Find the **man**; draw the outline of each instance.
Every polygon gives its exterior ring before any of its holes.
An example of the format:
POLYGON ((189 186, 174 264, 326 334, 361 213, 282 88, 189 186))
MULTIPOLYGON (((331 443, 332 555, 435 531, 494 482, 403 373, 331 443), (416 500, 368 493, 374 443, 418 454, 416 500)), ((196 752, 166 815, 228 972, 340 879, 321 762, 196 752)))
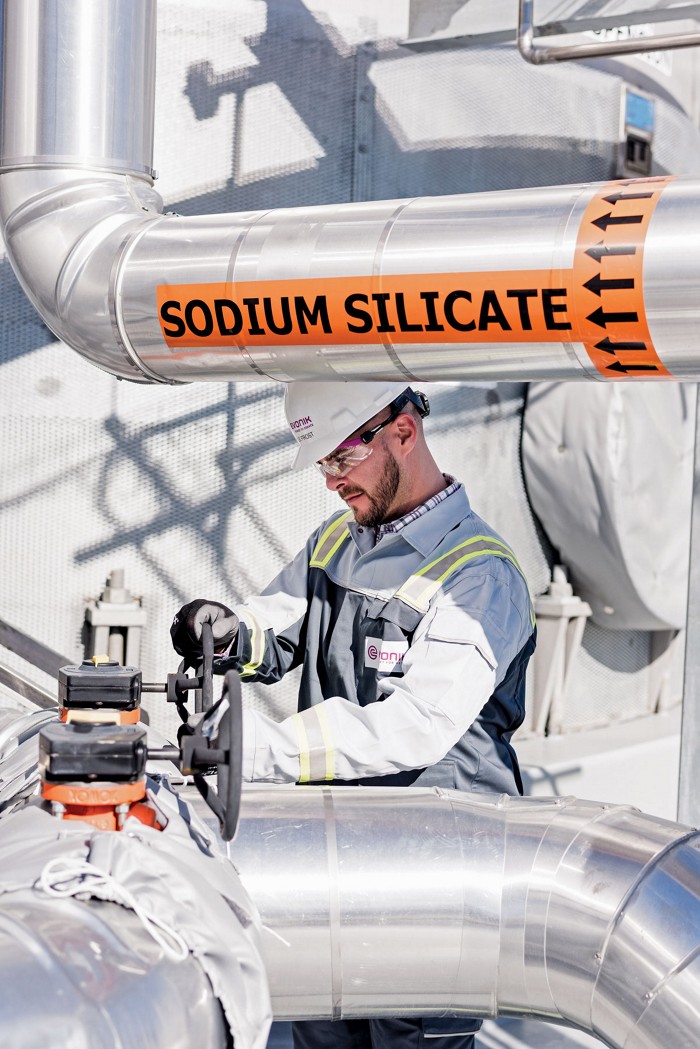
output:
MULTIPOLYGON (((201 623, 211 621, 221 673, 235 667, 244 679, 272 682, 302 663, 298 712, 278 724, 259 712, 244 712, 244 776, 248 781, 438 786, 485 792, 523 792, 510 737, 524 717, 525 670, 536 639, 527 585, 510 548, 471 509, 463 486, 440 471, 426 443, 422 421, 430 409, 425 395, 397 383, 298 383, 288 385, 284 409, 298 446, 294 469, 315 463, 346 505, 312 534, 305 547, 260 595, 233 611, 220 603, 200 600, 184 605, 170 629, 176 650, 194 663, 201 652, 201 623)), ((479 1020, 395 1020, 294 1024, 295 1049, 405 1049, 431 1044, 432 1049, 472 1049, 479 1020)))

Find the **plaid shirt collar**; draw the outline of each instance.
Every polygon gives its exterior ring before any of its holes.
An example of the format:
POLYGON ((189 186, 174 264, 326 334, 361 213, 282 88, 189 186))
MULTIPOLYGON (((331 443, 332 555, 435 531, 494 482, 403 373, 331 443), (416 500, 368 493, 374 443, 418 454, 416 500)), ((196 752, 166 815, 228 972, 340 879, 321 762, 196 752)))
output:
POLYGON ((382 524, 375 529, 375 546, 385 535, 398 533, 408 525, 438 505, 462 487, 460 482, 450 475, 442 474, 448 486, 400 518, 390 522, 382 524))

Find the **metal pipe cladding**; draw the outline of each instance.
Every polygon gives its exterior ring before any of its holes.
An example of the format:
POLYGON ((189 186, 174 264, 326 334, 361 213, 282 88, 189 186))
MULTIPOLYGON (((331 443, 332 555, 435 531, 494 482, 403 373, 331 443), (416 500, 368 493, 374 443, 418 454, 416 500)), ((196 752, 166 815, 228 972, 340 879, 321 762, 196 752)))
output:
POLYGON ((394 379, 409 380, 700 379, 700 307, 695 290, 700 282, 700 183, 697 179, 661 177, 621 182, 192 217, 162 214, 162 201, 152 188, 152 158, 156 4, 151 0, 3 0, 0 156, 0 221, 10 261, 27 294, 52 332, 98 367, 136 381, 178 383, 194 380, 394 379))

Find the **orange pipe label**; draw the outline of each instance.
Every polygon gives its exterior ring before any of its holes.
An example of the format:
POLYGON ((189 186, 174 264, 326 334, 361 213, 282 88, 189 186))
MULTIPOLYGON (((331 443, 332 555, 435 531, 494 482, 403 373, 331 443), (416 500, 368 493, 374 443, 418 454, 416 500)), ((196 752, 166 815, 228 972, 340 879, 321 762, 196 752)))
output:
POLYGON ((646 318, 643 290, 643 248, 650 220, 660 196, 670 177, 626 182, 615 182, 597 191, 587 206, 578 234, 573 273, 573 294, 576 341, 581 342, 599 373, 609 379, 634 378, 647 379, 670 375, 658 356, 652 342, 646 318))
POLYGON ((226 347, 261 347, 281 345, 512 343, 582 342, 597 370, 607 378, 646 378, 669 374, 654 350, 646 321, 642 282, 642 248, 651 216, 668 178, 613 183, 596 191, 588 204, 578 232, 572 270, 528 270, 319 278, 156 286, 158 315, 164 339, 175 357, 189 357, 192 349, 226 353, 226 347))
POLYGON ((284 344, 301 345, 396 342, 407 343, 560 341, 572 327, 567 317, 570 288, 564 285, 553 288, 550 271, 529 270, 461 273, 351 277, 171 286, 161 284, 157 289, 157 302, 162 333, 169 347, 267 346, 284 344))

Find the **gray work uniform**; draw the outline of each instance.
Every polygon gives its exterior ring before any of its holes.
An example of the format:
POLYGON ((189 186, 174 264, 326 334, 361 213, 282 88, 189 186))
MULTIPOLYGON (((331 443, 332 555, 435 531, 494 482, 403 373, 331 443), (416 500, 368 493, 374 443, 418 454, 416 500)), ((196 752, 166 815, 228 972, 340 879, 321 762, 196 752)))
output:
POLYGON ((510 737, 524 718, 525 669, 534 647, 535 632, 527 586, 513 554, 501 538, 472 511, 462 486, 396 534, 385 535, 375 546, 373 532, 356 524, 348 511, 337 513, 313 533, 305 547, 261 594, 235 609, 242 620, 239 635, 229 655, 217 661, 217 670, 237 669, 244 679, 273 682, 302 663, 298 713, 278 724, 256 710, 244 712, 244 776, 269 782, 345 782, 435 785, 466 790, 515 793, 522 788, 510 737))
MULTIPOLYGON (((528 588, 513 554, 500 537, 472 511, 462 486, 395 534, 387 534, 375 545, 374 532, 357 525, 348 511, 335 514, 312 535, 304 549, 261 594, 237 609, 242 625, 231 653, 217 663, 220 671, 236 668, 244 678, 274 683, 295 666, 302 665, 298 713, 279 724, 253 710, 244 712, 244 775, 251 780, 399 785, 419 784, 486 792, 522 792, 521 778, 510 738, 524 718, 525 671, 536 640, 528 588)), ((292 1026, 295 1049, 471 1049, 480 1020, 456 1018, 294 1022, 292 1026)))

